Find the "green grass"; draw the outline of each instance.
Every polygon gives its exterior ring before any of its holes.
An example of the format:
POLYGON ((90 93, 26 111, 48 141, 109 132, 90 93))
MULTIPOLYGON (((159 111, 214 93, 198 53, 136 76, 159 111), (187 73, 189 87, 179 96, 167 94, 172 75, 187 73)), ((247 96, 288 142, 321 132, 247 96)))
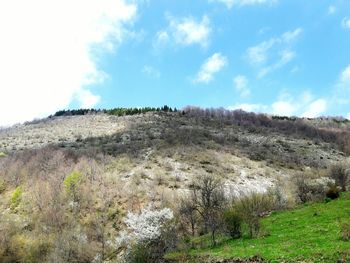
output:
MULTIPOLYGON (((294 210, 273 213, 273 214, 263 220, 264 232, 266 233, 264 236, 254 239, 243 238, 238 240, 229 240, 214 248, 209 248, 194 249, 189 252, 190 255, 196 257, 213 257, 219 259, 233 259, 237 258, 246 259, 256 256, 261 257, 268 262, 294 262, 298 261, 315 262, 337 262, 337 260, 342 260, 339 262, 350 262, 350 241, 345 241, 341 239, 340 227, 341 223, 350 221, 350 193, 345 193, 340 199, 325 203, 306 204, 294 210)), ((168 258, 175 258, 180 257, 181 253, 168 254, 168 258)))

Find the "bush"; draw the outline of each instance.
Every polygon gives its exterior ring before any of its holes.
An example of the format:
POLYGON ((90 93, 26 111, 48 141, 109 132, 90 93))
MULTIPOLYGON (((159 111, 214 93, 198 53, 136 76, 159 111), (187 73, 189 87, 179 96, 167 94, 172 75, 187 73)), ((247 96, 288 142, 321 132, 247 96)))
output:
POLYGON ((235 205, 236 210, 242 218, 245 224, 247 225, 249 233, 248 233, 251 238, 259 235, 261 227, 261 223, 260 222, 262 217, 269 213, 274 207, 274 202, 273 198, 269 195, 264 193, 252 193, 243 197, 235 205))
POLYGON ((0 178, 0 195, 6 188, 6 183, 4 179, 0 178))
POLYGON ((339 188, 334 185, 332 186, 328 189, 326 193, 326 197, 332 200, 339 198, 340 194, 340 192, 339 188))
POLYGON ((22 199, 22 196, 23 192, 21 186, 18 186, 14 191, 12 194, 11 199, 11 209, 13 209, 17 208, 20 203, 22 199))
POLYGON ((2 157, 6 157, 8 155, 4 154, 6 153, 0 152, 0 159, 2 157))
POLYGON ((225 211, 223 215, 224 225, 225 223, 225 228, 228 233, 231 237, 233 239, 240 238, 242 234, 241 229, 242 222, 242 218, 236 210, 232 208, 230 208, 225 211))
POLYGON ((330 177, 335 180, 337 186, 340 186, 342 191, 346 191, 347 187, 348 182, 349 184, 350 178, 350 172, 349 165, 343 162, 339 163, 338 163, 332 166, 330 170, 330 177))
POLYGON ((341 231, 341 235, 342 239, 347 241, 350 240, 350 222, 344 222, 340 224, 341 231))
POLYGON ((73 172, 65 178, 64 183, 65 189, 67 194, 71 196, 74 202, 80 201, 79 200, 78 191, 78 188, 82 180, 82 174, 78 172, 74 171, 76 172, 73 172))
POLYGON ((149 207, 142 210, 140 214, 128 213, 127 217, 124 221, 128 229, 128 232, 122 232, 120 236, 117 239, 117 246, 122 247, 126 247, 127 251, 125 260, 128 262, 161 262, 163 256, 166 251, 171 245, 169 243, 169 233, 172 228, 171 221, 173 218, 173 212, 167 208, 160 210, 153 210, 149 207))
POLYGON ((304 203, 312 201, 322 201, 326 198, 326 194, 330 186, 334 185, 334 181, 328 178, 329 177, 324 177, 313 179, 313 178, 302 173, 302 174, 297 175, 295 179, 296 191, 297 198, 299 202, 304 203))

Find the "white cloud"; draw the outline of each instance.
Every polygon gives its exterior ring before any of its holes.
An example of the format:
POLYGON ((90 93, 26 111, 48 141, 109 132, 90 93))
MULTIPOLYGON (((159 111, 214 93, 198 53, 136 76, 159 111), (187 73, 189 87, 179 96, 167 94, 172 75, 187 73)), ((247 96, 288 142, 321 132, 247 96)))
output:
POLYGON ((237 75, 233 80, 235 87, 235 88, 239 93, 241 97, 245 97, 250 95, 250 90, 248 86, 248 80, 245 76, 241 75, 237 75))
POLYGON ((75 98, 84 106, 91 106, 99 100, 97 96, 93 95, 88 89, 88 85, 97 83, 104 79, 105 75, 98 67, 95 61, 96 55, 94 51, 102 49, 113 50, 125 38, 125 24, 129 22, 134 18, 137 8, 136 4, 127 4, 122 0, 34 0, 30 1, 22 0, 0 1, 0 29, 1 35, 0 58, 0 87, 1 91, 0 104, 0 111, 7 114, 0 114, 0 125, 8 125, 19 122, 45 116, 59 109, 67 107, 75 98))
POLYGON ((350 102, 350 65, 348 65, 340 74, 337 81, 334 86, 332 97, 330 101, 333 106, 337 106, 341 108, 344 107, 348 107, 348 106, 350 102))
POLYGON ((251 47, 247 49, 247 54, 249 61, 252 65, 256 65, 265 63, 267 61, 268 57, 268 50, 272 48, 276 41, 276 39, 270 39, 270 40, 262 42, 256 46, 251 47))
POLYGON ((281 93, 277 100, 268 105, 256 103, 256 104, 243 103, 228 107, 228 109, 241 109, 245 111, 252 112, 260 112, 269 113, 274 115, 285 116, 317 117, 324 113, 328 109, 328 104, 325 99, 322 98, 314 99, 312 94, 308 91, 303 91, 300 96, 294 97, 289 94, 285 92, 281 93))
POLYGON ((335 14, 337 10, 336 7, 337 6, 331 5, 328 7, 328 14, 331 15, 335 14))
POLYGON ((319 116, 326 111, 327 107, 327 103, 325 99, 319 99, 312 102, 312 103, 307 106, 306 110, 302 115, 302 117, 314 118, 319 116))
POLYGON ((172 18, 170 21, 170 27, 173 36, 176 43, 185 46, 194 44, 198 44, 202 46, 207 46, 209 41, 209 36, 211 32, 210 22, 208 17, 204 16, 201 21, 197 21, 192 18, 184 18, 177 20, 172 18))
POLYGON ((145 65, 142 70, 142 74, 143 73, 147 76, 151 78, 156 79, 160 78, 160 72, 158 70, 151 66, 147 65, 145 65))
POLYGON ((86 109, 94 107, 101 99, 101 97, 97 95, 92 94, 91 91, 87 90, 82 90, 78 92, 77 100, 79 101, 80 105, 81 108, 85 108, 86 109))
POLYGON ((294 41, 299 37, 303 30, 300 28, 296 28, 296 29, 292 31, 288 31, 284 33, 283 34, 281 38, 282 41, 286 43, 289 43, 294 41))
POLYGON ((290 116, 294 115, 297 109, 293 103, 289 101, 277 101, 272 104, 272 113, 277 115, 290 116))
POLYGON ((292 116, 296 115, 298 116, 305 117, 314 118, 319 116, 327 110, 327 103, 325 99, 321 98, 317 99, 313 99, 312 93, 306 91, 296 98, 289 95, 285 96, 285 97, 278 100, 271 105, 271 111, 273 114, 287 116, 292 116))
POLYGON ((303 30, 300 28, 296 28, 295 30, 291 31, 284 32, 281 36, 272 38, 268 40, 262 42, 255 46, 247 48, 246 55, 249 63, 253 66, 258 68, 258 78, 263 77, 272 72, 284 66, 293 60, 296 56, 296 52, 290 49, 292 44, 299 36, 303 30), (274 57, 276 61, 271 61, 274 57), (277 55, 277 61, 276 58, 276 53, 277 55))
POLYGON ((340 82, 341 84, 346 86, 348 86, 346 87, 350 89, 350 65, 346 67, 342 72, 340 78, 340 82))
POLYGON ((280 52, 279 57, 280 57, 278 61, 277 61, 272 65, 265 67, 260 70, 258 74, 258 78, 261 78, 274 71, 280 68, 281 68, 290 62, 294 59, 296 55, 295 52, 288 50, 284 50, 280 52))
POLYGON ((299 66, 294 66, 290 71, 291 74, 294 74, 300 71, 300 70, 299 66))
POLYGON ((345 28, 350 29, 350 18, 346 17, 344 18, 343 19, 341 23, 341 25, 345 28))
POLYGON ((194 80, 195 83, 206 83, 206 84, 212 81, 214 77, 214 75, 218 72, 225 66, 228 64, 227 58, 222 55, 219 53, 215 53, 205 61, 201 67, 199 72, 198 72, 196 77, 194 80))
POLYGON ((212 29, 211 30, 210 21, 207 16, 203 16, 201 20, 197 20, 192 17, 186 17, 178 18, 168 15, 169 25, 167 29, 164 29, 157 32, 155 39, 154 47, 159 47, 159 46, 170 42, 177 45, 185 46, 194 45, 196 44, 206 48, 209 44, 209 40, 212 29))
POLYGON ((234 6, 244 6, 249 5, 266 4, 270 4, 275 3, 278 1, 276 0, 209 0, 209 2, 219 2, 224 4, 230 9, 234 6))
POLYGON ((158 31, 156 35, 156 42, 159 44, 163 44, 167 43, 170 39, 169 35, 166 31, 162 30, 160 31, 158 31))

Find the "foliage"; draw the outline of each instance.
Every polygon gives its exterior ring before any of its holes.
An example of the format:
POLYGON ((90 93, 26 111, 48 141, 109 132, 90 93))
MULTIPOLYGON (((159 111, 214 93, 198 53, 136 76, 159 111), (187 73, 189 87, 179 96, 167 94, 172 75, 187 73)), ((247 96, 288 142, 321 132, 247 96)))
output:
POLYGON ((225 227, 232 239, 240 238, 242 234, 242 228, 241 230, 242 225, 242 221, 243 221, 241 216, 234 208, 230 208, 226 210, 225 209, 223 216, 225 227))
POLYGON ((93 109, 77 109, 75 110, 61 110, 56 112, 53 116, 48 116, 51 117, 68 116, 86 115, 89 114, 96 114, 100 112, 104 112, 106 110, 102 110, 98 109, 99 110, 93 109))
POLYGON ((11 196, 11 201, 10 199, 11 205, 10 204, 12 210, 13 209, 17 208, 20 203, 22 199, 22 197, 23 191, 21 186, 18 186, 14 191, 11 196))
POLYGON ((8 156, 4 153, 4 152, 0 152, 0 158, 8 156))
POLYGON ((65 178, 64 183, 65 189, 67 194, 72 197, 73 201, 76 202, 79 200, 78 193, 78 188, 83 178, 82 174, 80 172, 74 171, 65 178))
POLYGON ((172 108, 166 105, 162 106, 164 107, 160 107, 156 108, 154 107, 132 108, 125 108, 121 107, 110 109, 87 109, 65 110, 61 110, 56 112, 53 116, 49 116, 49 117, 70 116, 75 116, 93 114, 106 113, 112 115, 120 116, 131 115, 141 114, 149 112, 177 112, 176 108, 172 109, 172 108))

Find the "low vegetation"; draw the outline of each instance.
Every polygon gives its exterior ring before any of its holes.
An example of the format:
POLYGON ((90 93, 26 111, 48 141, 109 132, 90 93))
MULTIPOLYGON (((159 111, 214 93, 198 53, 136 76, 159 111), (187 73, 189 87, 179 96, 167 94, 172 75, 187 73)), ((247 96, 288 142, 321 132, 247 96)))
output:
POLYGON ((316 203, 299 206, 298 208, 287 211, 278 212, 274 212, 270 215, 262 219, 261 224, 263 229, 263 233, 257 237, 252 239, 247 234, 237 239, 224 240, 221 244, 215 247, 197 248, 193 248, 185 252, 168 253, 167 258, 174 261, 187 262, 208 262, 203 259, 212 258, 212 262, 222 262, 223 259, 248 259, 255 256, 262 259, 267 262, 347 262, 350 258, 349 229, 350 211, 350 195, 347 193, 342 195, 340 199, 325 203, 316 203))
POLYGON ((164 257, 179 262, 229 259, 248 258, 270 261, 316 261, 323 258, 326 262, 332 257, 344 261, 348 257, 349 239, 349 164, 345 149, 349 123, 340 121, 287 118, 219 109, 203 109, 188 107, 180 111, 165 106, 161 108, 98 110, 61 111, 49 118, 0 130, 0 176, 0 262, 165 262, 164 257), (304 236, 305 231, 305 249, 296 239, 304 236), (343 144, 340 140, 341 135, 345 140, 343 144))

